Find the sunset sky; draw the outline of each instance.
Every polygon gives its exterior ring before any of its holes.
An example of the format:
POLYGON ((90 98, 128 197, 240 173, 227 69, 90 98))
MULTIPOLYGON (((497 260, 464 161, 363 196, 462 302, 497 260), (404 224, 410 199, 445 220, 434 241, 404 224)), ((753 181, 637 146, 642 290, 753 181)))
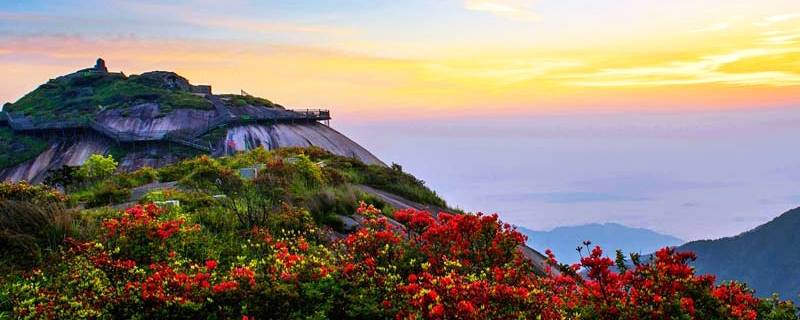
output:
POLYGON ((324 107, 332 109, 334 126, 387 161, 402 163, 405 169, 424 180, 452 204, 468 210, 499 211, 505 220, 534 229, 593 222, 616 222, 672 234, 687 240, 731 235, 752 228, 800 204, 800 149, 796 148, 800 114, 800 0, 581 0, 229 1, 145 1, 97 0, 75 1, 0 1, 0 102, 12 102, 50 78, 90 66, 102 56, 111 70, 132 74, 155 70, 174 70, 197 84, 212 84, 216 93, 246 91, 293 108, 324 107))
POLYGON ((170 1, 49 1, 4 1, 0 6, 0 101, 13 101, 48 78, 90 65, 97 56, 105 57, 111 69, 135 73, 156 69, 173 69, 197 83, 211 83, 217 91, 237 92, 241 89, 292 106, 331 106, 340 115, 374 119, 387 117, 498 114, 701 109, 784 106, 800 98, 800 1, 759 0, 653 1, 615 0, 589 1, 507 0, 347 1, 170 1))

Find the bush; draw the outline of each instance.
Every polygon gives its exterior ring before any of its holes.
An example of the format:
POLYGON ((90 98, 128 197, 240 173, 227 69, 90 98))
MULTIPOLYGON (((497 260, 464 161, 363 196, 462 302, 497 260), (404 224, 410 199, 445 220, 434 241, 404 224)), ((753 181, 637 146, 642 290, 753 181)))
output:
POLYGON ((130 188, 138 187, 153 182, 158 181, 159 177, 158 171, 156 169, 149 167, 143 167, 133 172, 121 174, 115 177, 118 183, 123 186, 130 188))
POLYGON ((403 210, 394 213, 403 228, 390 224, 374 206, 362 205, 356 210, 363 227, 342 239, 328 243, 324 230, 317 229, 306 211, 284 205, 267 225, 237 232, 208 232, 180 209, 165 211, 151 205, 137 206, 102 220, 102 234, 88 242, 76 242, 41 269, 22 276, 6 277, 0 284, 0 313, 19 318, 199 318, 334 319, 605 319, 797 319, 792 303, 757 299, 746 286, 735 283, 715 285, 713 277, 696 275, 686 262, 693 256, 664 248, 648 263, 636 263, 635 268, 613 271, 614 262, 596 248, 569 272, 537 275, 518 247, 524 243, 524 237, 494 215, 450 214, 403 210), (587 271, 586 277, 574 272, 581 268, 587 271))
POLYGON ((1 199, 0 204, 0 257, 16 257, 17 263, 24 264, 28 263, 35 264, 40 261, 45 252, 57 250, 59 246, 71 232, 72 213, 66 209, 63 203, 55 201, 30 202, 26 201, 1 199))
POLYGON ((143 198, 139 200, 139 204, 144 204, 154 202, 172 200, 177 200, 184 211, 193 212, 200 210, 202 208, 208 208, 219 205, 219 201, 206 193, 194 191, 184 191, 177 189, 168 188, 168 189, 155 190, 148 193, 143 198))
POLYGON ((23 181, 18 183, 6 182, 0 182, 0 200, 9 200, 24 201, 33 203, 66 202, 69 198, 57 190, 51 187, 41 184, 33 185, 23 181))
POLYGON ((128 201, 131 195, 131 190, 120 185, 112 181, 105 181, 99 185, 99 188, 93 191, 88 200, 86 205, 90 208, 113 204, 119 204, 128 201))
POLYGON ((98 154, 92 154, 81 166, 77 173, 81 177, 89 181, 98 181, 110 176, 116 171, 118 164, 111 155, 105 156, 98 154))

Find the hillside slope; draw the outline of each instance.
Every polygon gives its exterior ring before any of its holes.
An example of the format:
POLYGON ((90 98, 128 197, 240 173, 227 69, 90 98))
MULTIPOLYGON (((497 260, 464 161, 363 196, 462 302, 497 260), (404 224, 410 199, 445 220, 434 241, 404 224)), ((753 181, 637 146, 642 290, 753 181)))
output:
POLYGON ((385 165, 367 150, 337 131, 321 123, 331 118, 328 110, 289 110, 266 99, 246 95, 212 94, 210 86, 191 85, 188 80, 173 72, 157 71, 128 76, 122 73, 109 72, 101 59, 96 66, 50 80, 14 103, 6 104, 0 114, 0 138, 18 142, 7 147, 0 161, 0 180, 41 182, 49 171, 64 166, 76 166, 82 164, 93 153, 112 154, 121 163, 120 170, 131 171, 145 166, 158 167, 204 153, 219 156, 261 147, 272 149, 284 147, 320 147, 336 155, 352 157, 368 164, 385 165))
POLYGON ((698 272, 716 274, 719 280, 735 280, 744 282, 756 290, 757 295, 767 296, 773 293, 778 293, 784 298, 797 300, 800 293, 800 238, 800 207, 787 212, 767 223, 756 228, 733 237, 711 240, 692 241, 679 247, 680 250, 688 250, 696 252, 698 257, 694 264, 698 272))

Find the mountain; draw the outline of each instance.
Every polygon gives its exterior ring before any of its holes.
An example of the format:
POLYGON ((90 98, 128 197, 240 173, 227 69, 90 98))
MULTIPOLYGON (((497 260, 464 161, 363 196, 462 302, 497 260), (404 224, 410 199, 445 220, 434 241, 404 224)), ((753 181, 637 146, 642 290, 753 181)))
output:
POLYGON ((159 167, 201 154, 220 156, 263 146, 267 149, 286 147, 319 147, 337 155, 355 158, 367 164, 384 165, 379 159, 362 147, 326 124, 332 118, 328 110, 292 110, 271 101, 246 94, 213 94, 211 86, 191 84, 187 79, 173 72, 157 71, 128 76, 121 72, 109 72, 104 61, 99 58, 95 66, 49 80, 14 103, 4 104, 0 117, 0 180, 38 182, 44 180, 48 172, 64 166, 79 166, 92 154, 111 154, 118 160, 123 171, 131 171, 145 166, 159 167))
POLYGON ((527 244, 531 247, 540 251, 551 249, 561 263, 574 263, 579 261, 579 256, 576 249, 583 241, 588 240, 592 241, 592 246, 599 245, 609 254, 613 254, 614 250, 620 249, 626 253, 634 252, 643 253, 649 253, 666 246, 675 246, 684 242, 673 236, 661 234, 651 230, 640 228, 634 228, 614 223, 594 224, 558 227, 548 231, 535 231, 518 226, 519 231, 528 236, 527 244))
POLYGON ((800 244, 800 207, 786 212, 769 222, 736 236, 712 240, 693 241, 680 246, 679 249, 693 251, 699 256, 694 265, 699 273, 714 273, 719 281, 734 280, 747 283, 750 287, 754 288, 759 296, 768 296, 774 293, 778 293, 784 298, 797 300, 800 292, 800 244))

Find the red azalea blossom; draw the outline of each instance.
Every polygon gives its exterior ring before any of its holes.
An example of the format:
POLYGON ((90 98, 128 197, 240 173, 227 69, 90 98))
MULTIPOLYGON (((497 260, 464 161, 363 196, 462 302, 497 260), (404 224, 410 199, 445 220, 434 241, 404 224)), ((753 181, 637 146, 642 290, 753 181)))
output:
MULTIPOLYGON (((182 220, 171 219, 154 205, 136 206, 102 223, 105 231, 98 242, 81 243, 71 239, 68 257, 80 263, 57 283, 73 283, 88 276, 81 271, 101 275, 109 287, 78 292, 68 296, 41 284, 30 307, 14 309, 14 317, 58 318, 69 313, 64 299, 76 299, 80 308, 98 308, 108 305, 115 311, 135 310, 146 317, 157 318, 166 311, 214 310, 208 317, 253 319, 281 317, 269 311, 278 308, 282 312, 298 312, 319 302, 333 313, 313 315, 332 318, 343 317, 337 311, 345 309, 354 313, 353 318, 436 319, 619 319, 630 320, 653 319, 758 319, 766 301, 755 297, 750 289, 739 283, 717 285, 713 276, 697 275, 689 264, 696 256, 669 248, 658 250, 652 259, 619 266, 596 246, 574 266, 556 266, 556 257, 548 250, 546 254, 550 265, 541 270, 534 267, 520 249, 526 238, 495 215, 432 213, 415 210, 399 210, 392 215, 400 224, 383 217, 375 207, 362 204, 358 212, 363 227, 329 244, 307 234, 293 238, 273 237, 269 229, 258 227, 248 234, 259 245, 246 248, 245 260, 222 259, 239 263, 224 270, 215 259, 194 259, 196 247, 185 234, 196 227, 187 227, 182 220)), ((25 276, 25 282, 40 279, 43 271, 36 270, 25 276)), ((219 252, 209 253, 200 257, 217 256, 219 252)))

